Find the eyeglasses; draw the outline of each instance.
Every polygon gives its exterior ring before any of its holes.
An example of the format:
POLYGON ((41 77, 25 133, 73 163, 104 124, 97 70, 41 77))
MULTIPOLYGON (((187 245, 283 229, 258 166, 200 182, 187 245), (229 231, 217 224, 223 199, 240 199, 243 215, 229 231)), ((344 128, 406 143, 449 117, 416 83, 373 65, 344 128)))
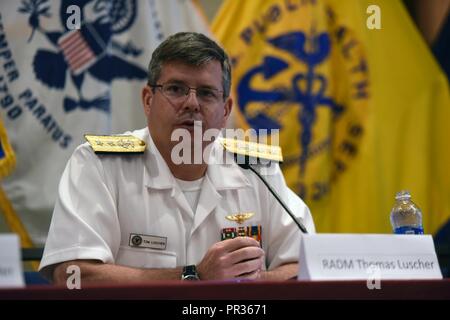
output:
POLYGON ((190 87, 182 83, 166 83, 158 85, 150 85, 150 87, 155 88, 159 88, 164 96, 174 102, 180 102, 184 101, 189 94, 191 90, 195 90, 196 96, 199 102, 203 104, 214 104, 219 102, 223 97, 223 91, 214 88, 206 87, 201 87, 193 88, 195 87, 190 87))

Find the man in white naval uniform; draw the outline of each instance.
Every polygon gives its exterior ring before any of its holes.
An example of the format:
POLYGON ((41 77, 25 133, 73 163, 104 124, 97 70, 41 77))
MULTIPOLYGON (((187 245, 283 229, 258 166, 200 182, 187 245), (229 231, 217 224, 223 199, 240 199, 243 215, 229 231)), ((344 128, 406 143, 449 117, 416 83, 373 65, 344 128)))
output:
MULTIPOLYGON (((174 130, 183 129, 192 136, 196 125, 200 124, 203 131, 224 128, 232 108, 232 100, 229 96, 231 83, 230 62, 225 52, 214 41, 199 33, 177 33, 166 40, 154 51, 149 67, 148 85, 143 88, 142 99, 148 127, 128 133, 146 143, 145 151, 140 154, 97 154, 88 142, 77 148, 68 163, 60 181, 58 198, 55 207, 40 270, 56 284, 65 284, 68 276, 66 269, 73 264, 80 267, 82 284, 90 282, 132 282, 161 279, 252 279, 283 280, 295 276, 298 271, 298 258, 301 233, 293 221, 254 173, 241 168, 233 161, 202 161, 198 163, 174 161, 172 150, 179 143, 171 138, 174 130)), ((278 165, 272 165, 272 170, 266 170, 265 177, 310 233, 315 231, 312 217, 304 202, 287 187, 278 165)), ((211 141, 201 141, 202 150, 206 150, 211 141)), ((211 151, 222 147, 214 141, 211 151)), ((212 151, 208 157, 217 157, 212 151)))

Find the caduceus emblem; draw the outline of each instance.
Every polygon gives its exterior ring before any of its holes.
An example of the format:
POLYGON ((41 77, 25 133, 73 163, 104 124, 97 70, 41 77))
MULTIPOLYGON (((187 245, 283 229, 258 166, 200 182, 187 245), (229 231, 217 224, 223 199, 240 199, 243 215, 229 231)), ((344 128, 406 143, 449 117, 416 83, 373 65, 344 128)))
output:
POLYGON ((239 224, 241 224, 245 221, 249 219, 254 216, 254 213, 248 212, 250 213, 239 213, 231 215, 227 215, 226 218, 228 220, 236 222, 239 224))

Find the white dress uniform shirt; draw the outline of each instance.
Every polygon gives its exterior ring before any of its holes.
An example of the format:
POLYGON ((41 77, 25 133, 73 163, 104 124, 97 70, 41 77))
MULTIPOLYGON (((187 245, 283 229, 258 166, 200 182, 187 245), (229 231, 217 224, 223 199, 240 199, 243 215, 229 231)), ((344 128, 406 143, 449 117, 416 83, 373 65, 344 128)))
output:
MULTIPOLYGON (((229 164, 210 164, 204 177, 195 215, 175 179, 151 138, 146 128, 130 133, 146 142, 147 148, 143 154, 95 154, 88 143, 82 144, 75 150, 66 167, 60 181, 57 199, 40 268, 48 278, 52 269, 47 267, 69 260, 94 259, 107 263, 142 268, 170 268, 199 263, 211 245, 221 240, 222 228, 236 228, 240 226, 261 226, 261 237, 262 247, 265 252, 266 268, 270 270, 284 263, 298 261, 301 232, 292 220, 255 174, 241 168, 233 161, 229 164), (250 211, 255 215, 240 225, 235 222, 227 220, 225 216, 250 211), (141 246, 133 246, 131 240, 133 234, 142 235, 144 240, 141 246)), ((266 178, 294 213, 303 223, 311 234, 315 231, 313 220, 309 210, 302 200, 287 187, 277 163, 266 174, 266 178)), ((214 147, 221 147, 217 142, 214 147)))

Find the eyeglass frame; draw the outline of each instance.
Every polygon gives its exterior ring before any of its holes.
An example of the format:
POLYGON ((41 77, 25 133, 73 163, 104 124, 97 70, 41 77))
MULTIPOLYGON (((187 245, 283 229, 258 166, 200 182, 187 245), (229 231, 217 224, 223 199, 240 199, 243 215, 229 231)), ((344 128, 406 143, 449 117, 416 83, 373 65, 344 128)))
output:
POLYGON ((162 94, 168 99, 174 102, 173 99, 178 99, 182 97, 183 97, 183 95, 182 94, 179 98, 167 96, 164 92, 163 87, 170 84, 174 85, 178 85, 187 88, 187 90, 185 94, 184 95, 187 98, 192 90, 194 90, 196 94, 197 99, 201 100, 203 100, 197 96, 198 89, 204 89, 211 90, 211 91, 219 93, 219 97, 218 95, 219 100, 213 102, 219 102, 220 98, 220 93, 224 102, 226 98, 223 94, 225 92, 216 88, 208 87, 191 87, 181 82, 177 83, 178 82, 165 82, 167 83, 157 84, 149 84, 147 85, 153 89, 160 88, 162 94))

